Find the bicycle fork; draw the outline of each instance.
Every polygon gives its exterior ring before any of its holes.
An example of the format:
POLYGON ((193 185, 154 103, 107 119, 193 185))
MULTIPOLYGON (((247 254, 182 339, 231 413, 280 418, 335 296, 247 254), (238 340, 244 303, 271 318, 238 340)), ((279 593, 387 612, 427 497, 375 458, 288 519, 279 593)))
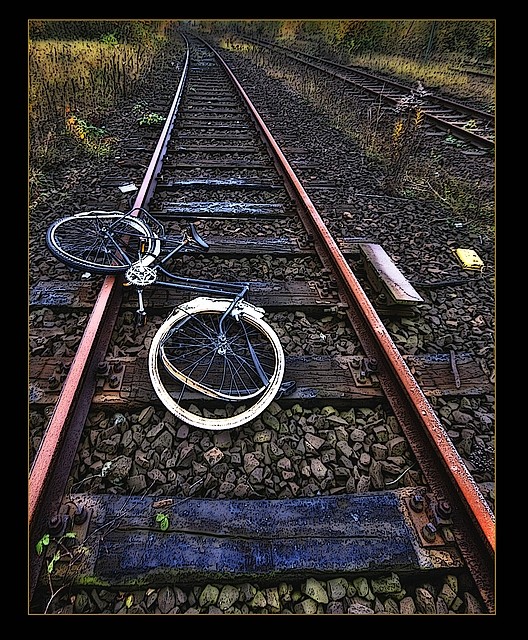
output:
MULTIPOLYGON (((227 338, 223 326, 224 321, 229 315, 233 315, 235 320, 239 321, 238 314, 232 314, 232 312, 238 302, 244 298, 250 287, 245 286, 242 290, 233 300, 220 319, 219 324, 219 339, 220 345, 217 352, 221 355, 225 355, 227 348, 227 338)), ((267 386, 269 382, 269 378, 264 371, 261 365, 257 355, 252 345, 244 323, 242 322, 241 324, 252 360, 256 370, 263 384, 267 386)))
MULTIPOLYGON (((223 315, 219 322, 219 335, 222 345, 217 351, 222 355, 226 353, 227 343, 227 339, 223 327, 223 322, 228 315, 232 315, 238 322, 238 314, 231 313, 238 301, 244 297, 249 287, 246 287, 244 292, 235 298, 223 315)), ((252 345, 250 337, 247 332, 245 323, 243 321, 241 324, 252 360, 256 370, 264 386, 268 385, 270 380, 263 369, 257 354, 252 345)), ((277 392, 276 397, 278 399, 284 395, 288 395, 294 391, 297 386, 295 380, 283 381, 277 392)))

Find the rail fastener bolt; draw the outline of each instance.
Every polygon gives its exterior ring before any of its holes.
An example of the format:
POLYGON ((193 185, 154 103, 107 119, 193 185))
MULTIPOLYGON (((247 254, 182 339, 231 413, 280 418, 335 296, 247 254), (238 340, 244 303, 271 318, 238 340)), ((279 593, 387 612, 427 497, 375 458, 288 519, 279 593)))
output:
POLYGON ((410 506, 413 511, 417 513, 423 512, 424 508, 424 498, 421 494, 417 493, 411 497, 410 502, 410 506))
POLYGON ((422 534, 424 538, 427 542, 434 542, 437 532, 437 527, 431 522, 429 522, 422 527, 422 534))

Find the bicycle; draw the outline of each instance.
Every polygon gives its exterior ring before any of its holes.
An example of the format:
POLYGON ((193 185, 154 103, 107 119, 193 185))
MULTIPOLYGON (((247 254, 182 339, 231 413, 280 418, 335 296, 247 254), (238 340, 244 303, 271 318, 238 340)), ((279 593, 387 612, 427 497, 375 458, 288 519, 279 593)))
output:
POLYGON ((148 356, 149 374, 156 394, 167 409, 187 424, 203 429, 224 430, 243 425, 260 414, 273 400, 294 387, 292 382, 283 383, 285 357, 278 335, 264 319, 265 311, 246 301, 250 283, 219 282, 178 276, 164 267, 175 255, 187 252, 204 253, 210 249, 191 221, 181 236, 167 235, 162 224, 143 208, 134 208, 127 212, 111 211, 89 211, 70 215, 54 221, 46 231, 46 243, 52 254, 71 268, 97 274, 124 274, 126 285, 135 287, 138 297, 138 323, 146 322, 143 294, 144 288, 153 285, 177 288, 205 294, 175 307, 159 328, 152 340, 148 356), (210 398, 230 403, 227 408, 200 415, 192 407, 184 408, 184 393, 189 389, 210 398))

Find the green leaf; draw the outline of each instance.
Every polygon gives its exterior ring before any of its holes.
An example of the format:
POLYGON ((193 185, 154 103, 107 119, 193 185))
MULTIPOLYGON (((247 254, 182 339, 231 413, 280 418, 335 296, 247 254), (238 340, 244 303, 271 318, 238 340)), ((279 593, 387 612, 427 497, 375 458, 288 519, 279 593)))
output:
POLYGON ((156 516, 156 522, 160 522, 160 529, 163 531, 167 530, 169 525, 169 519, 167 515, 163 513, 157 513, 156 516))
POLYGON ((40 556, 45 546, 49 545, 50 539, 50 534, 46 534, 37 542, 36 546, 37 554, 40 556))
POLYGON ((53 569, 54 569, 54 565, 56 561, 60 560, 61 556, 61 555, 60 551, 56 551, 53 557, 47 566, 48 568, 48 573, 52 573, 53 569))

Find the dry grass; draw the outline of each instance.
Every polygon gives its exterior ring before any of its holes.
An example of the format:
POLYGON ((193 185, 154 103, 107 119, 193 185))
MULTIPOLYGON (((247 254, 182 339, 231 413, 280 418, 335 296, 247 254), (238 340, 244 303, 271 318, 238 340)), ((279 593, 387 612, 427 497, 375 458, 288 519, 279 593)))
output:
POLYGON ((157 50, 154 46, 132 45, 110 45, 93 41, 53 41, 29 41, 28 66, 28 102, 30 157, 32 164, 44 163, 51 160, 62 135, 72 131, 67 125, 72 115, 81 120, 95 131, 105 111, 115 105, 119 99, 134 92, 141 77, 150 70, 157 50))
POLYGON ((457 99, 474 101, 482 105, 483 109, 493 113, 495 109, 495 85, 492 80, 468 73, 462 69, 459 61, 437 62, 425 63, 397 56, 378 55, 374 56, 363 55, 352 58, 350 64, 366 68, 372 71, 398 78, 404 82, 413 84, 419 81, 428 90, 440 91, 457 99))

